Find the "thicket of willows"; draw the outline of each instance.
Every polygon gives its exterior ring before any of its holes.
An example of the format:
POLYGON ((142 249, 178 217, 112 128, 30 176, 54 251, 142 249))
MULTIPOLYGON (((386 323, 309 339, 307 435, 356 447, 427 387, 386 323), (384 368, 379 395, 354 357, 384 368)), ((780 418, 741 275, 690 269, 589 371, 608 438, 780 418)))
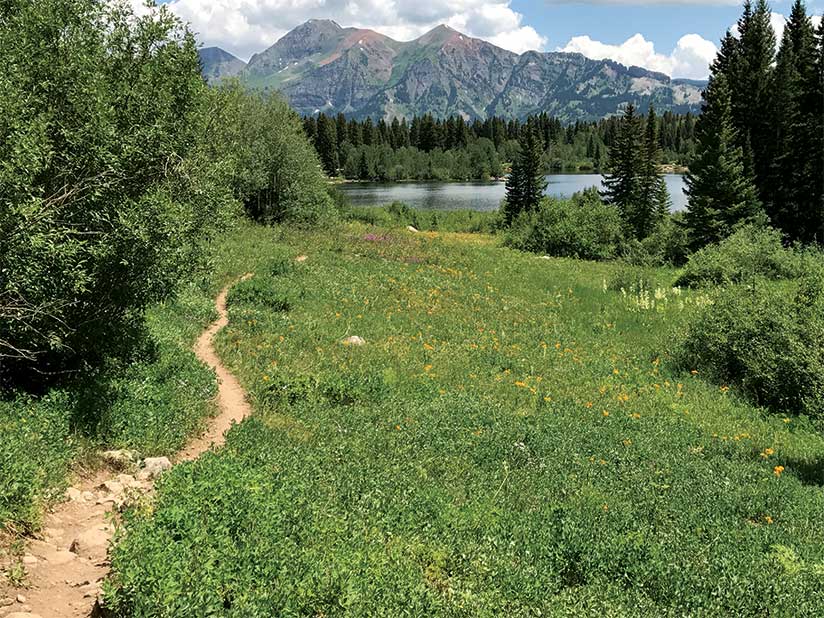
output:
POLYGON ((172 294, 180 281, 202 265, 202 246, 243 207, 258 219, 315 221, 330 209, 316 157, 302 134, 300 121, 281 100, 255 98, 232 86, 210 91, 201 79, 195 37, 163 7, 137 17, 125 3, 96 0, 8 0, 0 4, 0 155, 0 383, 10 386, 39 386, 89 370, 107 356, 124 353, 138 337, 144 308, 172 294))

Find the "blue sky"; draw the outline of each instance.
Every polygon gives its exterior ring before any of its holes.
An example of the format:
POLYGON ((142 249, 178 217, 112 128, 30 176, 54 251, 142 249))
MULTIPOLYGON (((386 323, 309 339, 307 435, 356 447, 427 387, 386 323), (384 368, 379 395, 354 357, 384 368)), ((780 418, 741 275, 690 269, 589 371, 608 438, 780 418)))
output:
MULTIPOLYGON (((531 49, 578 52, 593 58, 610 58, 624 64, 641 66, 677 77, 705 78, 721 35, 736 22, 741 10, 738 0, 320 0, 162 0, 193 27, 202 44, 219 46, 245 60, 268 47, 289 30, 309 19, 332 18, 342 25, 375 29, 398 40, 412 40, 442 22, 466 34, 487 40, 518 53, 531 49)), ((783 26, 783 16, 789 12, 791 0, 777 0, 772 3, 774 27, 779 31, 783 26)), ((824 0, 814 0, 807 5, 813 13, 820 13, 824 0)), ((144 0, 131 0, 137 5, 144 0)))
POLYGON ((550 47, 561 46, 574 36, 586 35, 606 43, 619 44, 638 32, 655 43, 656 48, 673 49, 680 38, 688 32, 696 33, 716 44, 728 27, 737 20, 741 10, 738 5, 722 4, 639 4, 635 5, 573 2, 557 3, 523 0, 514 0, 511 5, 513 9, 523 14, 525 22, 533 26, 539 33, 548 38, 550 47))

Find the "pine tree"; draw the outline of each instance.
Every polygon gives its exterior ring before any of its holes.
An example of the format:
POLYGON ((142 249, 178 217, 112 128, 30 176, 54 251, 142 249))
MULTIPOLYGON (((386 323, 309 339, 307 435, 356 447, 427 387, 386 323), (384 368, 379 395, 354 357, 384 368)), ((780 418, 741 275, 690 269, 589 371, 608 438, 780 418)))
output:
POLYGON ((371 180, 372 176, 365 148, 361 152, 360 159, 358 165, 358 179, 365 181, 371 180))
POLYGON ((696 154, 686 178, 689 206, 684 218, 691 248, 695 250, 729 236, 737 225, 763 221, 763 211, 752 179, 745 170, 742 147, 737 144, 737 137, 733 122, 731 99, 725 74, 720 74, 712 77, 704 94, 703 112, 696 125, 697 141, 696 154))
POLYGON ((634 231, 637 229, 635 209, 640 200, 641 190, 639 176, 642 143, 640 118, 636 115, 634 104, 629 103, 620 122, 613 142, 609 149, 608 172, 604 177, 605 189, 602 194, 605 201, 618 209, 628 227, 634 231))
POLYGON ((546 192, 547 184, 543 166, 543 151, 540 140, 533 131, 527 131, 521 143, 520 153, 513 164, 511 173, 506 182, 506 198, 503 207, 503 213, 505 225, 509 226, 519 214, 537 209, 546 192))
POLYGON ((776 192, 775 202, 779 206, 775 210, 779 217, 774 223, 784 231, 789 240, 814 241, 819 230, 824 169, 821 152, 824 147, 824 136, 821 132, 823 109, 817 58, 816 34, 802 0, 796 0, 785 28, 776 68, 776 83, 773 91, 778 102, 776 109, 776 126, 781 128, 776 140, 779 151, 772 186, 776 192))
POLYGON ((659 169, 661 153, 658 136, 657 123, 654 107, 650 105, 645 127, 643 147, 639 167, 639 198, 632 206, 631 212, 628 217, 628 222, 633 230, 636 237, 642 239, 652 233, 668 210, 669 198, 663 176, 659 169))
POLYGON ((329 176, 337 176, 338 164, 337 130, 335 121, 331 119, 324 114, 320 114, 317 121, 317 134, 316 147, 324 169, 329 176))
POLYGON ((752 170, 761 198, 769 193, 770 167, 775 154, 773 139, 770 87, 775 56, 775 34, 771 25, 771 12, 766 0, 758 0, 754 9, 750 0, 746 0, 743 14, 738 23, 740 56, 737 70, 730 70, 728 85, 730 89, 735 126, 739 134, 739 145, 745 150, 745 161, 752 161, 752 170), (750 153, 746 152, 747 147, 751 149, 750 153))

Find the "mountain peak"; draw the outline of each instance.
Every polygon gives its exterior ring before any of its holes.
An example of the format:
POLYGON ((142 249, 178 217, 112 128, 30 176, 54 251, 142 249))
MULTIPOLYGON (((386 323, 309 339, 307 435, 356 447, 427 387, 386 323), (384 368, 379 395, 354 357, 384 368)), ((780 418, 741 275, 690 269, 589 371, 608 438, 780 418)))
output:
POLYGON ((430 45, 441 45, 454 39, 468 40, 469 38, 445 24, 440 24, 414 41, 419 44, 427 46, 430 45))
POLYGON ((331 28, 337 30, 341 30, 343 29, 338 23, 333 20, 329 19, 310 19, 303 24, 304 27, 321 28, 331 28))

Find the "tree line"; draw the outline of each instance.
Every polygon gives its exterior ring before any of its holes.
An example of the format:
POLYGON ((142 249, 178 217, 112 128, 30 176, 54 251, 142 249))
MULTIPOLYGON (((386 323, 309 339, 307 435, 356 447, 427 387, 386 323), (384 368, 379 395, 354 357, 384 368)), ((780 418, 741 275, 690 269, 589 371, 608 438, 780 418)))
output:
POLYGON ((778 46, 770 20, 770 7, 765 0, 746 1, 735 32, 727 32, 712 67, 709 84, 704 94, 703 111, 696 128, 696 155, 687 177, 689 208, 685 220, 692 246, 696 248, 727 237, 736 227, 747 223, 767 222, 782 232, 788 241, 824 243, 824 20, 816 30, 802 0, 795 0, 778 46))
MULTIPOLYGON (((438 120, 430 114, 414 117, 410 120, 394 118, 390 121, 367 118, 361 121, 347 118, 342 114, 332 117, 322 114, 303 118, 305 130, 316 149, 327 174, 354 180, 461 180, 497 178, 504 174, 502 166, 513 161, 519 153, 521 142, 531 133, 540 141, 542 168, 548 171, 600 171, 606 167, 609 149, 619 134, 620 118, 613 117, 594 122, 578 122, 564 127, 560 120, 544 113, 521 120, 498 117, 468 121, 458 115, 438 120)), ((655 120, 662 160, 682 165, 693 155, 696 118, 688 114, 682 116, 667 112, 655 120)))
MULTIPOLYGON (((692 252, 724 239, 745 225, 772 226, 781 232, 786 242, 824 243, 824 22, 816 32, 802 0, 796 0, 777 49, 767 1, 758 0, 756 5, 746 1, 735 34, 728 32, 712 65, 701 114, 695 126, 695 150, 686 177, 688 209, 676 222, 686 235, 686 247, 692 252)), ((662 225, 673 223, 668 216, 670 203, 659 165, 662 157, 661 124, 651 106, 646 117, 640 117, 634 105, 628 104, 611 137, 604 173, 603 201, 615 207, 623 220, 625 237, 639 241, 661 234, 662 225)), ((537 164, 541 156, 540 135, 529 127, 507 183, 507 198, 503 208, 505 224, 509 225, 522 213, 536 212, 547 186, 537 164)))
POLYGON ((0 7, 0 56, 4 64, 0 82, 0 385, 42 387, 54 380, 90 372, 106 360, 140 347, 143 308, 174 293, 180 281, 191 278, 204 265, 205 245, 241 211, 259 220, 310 223, 326 217, 333 209, 316 154, 304 135, 300 119, 281 99, 259 97, 231 84, 212 90, 203 82, 195 38, 164 6, 138 18, 125 1, 79 0, 9 0, 0 7))

